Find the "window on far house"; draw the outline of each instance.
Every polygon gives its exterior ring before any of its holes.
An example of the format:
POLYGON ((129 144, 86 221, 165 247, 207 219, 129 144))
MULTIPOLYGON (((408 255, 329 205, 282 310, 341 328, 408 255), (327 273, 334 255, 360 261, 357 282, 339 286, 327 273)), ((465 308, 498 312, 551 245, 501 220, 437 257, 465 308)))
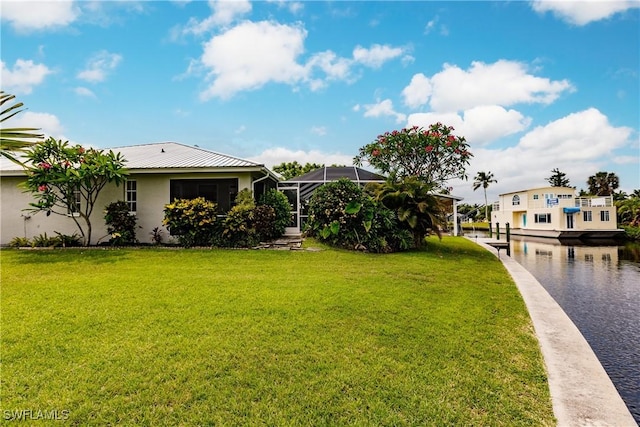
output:
POLYGON ((130 213, 137 213, 137 181, 133 180, 127 180, 126 183, 125 192, 126 202, 129 208, 130 213))
POLYGON ((547 214, 535 214, 535 215, 534 219, 535 223, 550 223, 551 221, 551 214, 549 213, 545 213, 547 214))
POLYGON ((533 200, 537 200, 539 199, 539 195, 538 194, 534 194, 533 196, 533 200))
POLYGON ((592 221, 592 211, 583 211, 583 221, 588 222, 592 221))
POLYGON ((515 205, 520 205, 520 199, 519 195, 514 195, 512 199, 512 205, 517 206, 515 205))
POLYGON ((600 219, 602 222, 606 222, 610 221, 610 215, 608 210, 604 210, 600 212, 600 219))

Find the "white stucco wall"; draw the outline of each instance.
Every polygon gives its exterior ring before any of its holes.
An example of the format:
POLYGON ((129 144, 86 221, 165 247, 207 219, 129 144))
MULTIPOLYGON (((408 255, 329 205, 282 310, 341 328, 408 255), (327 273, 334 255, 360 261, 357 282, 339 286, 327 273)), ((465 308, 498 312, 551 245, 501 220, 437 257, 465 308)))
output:
MULTIPOLYGON (((54 237, 57 232, 67 235, 81 234, 73 219, 65 215, 52 214, 47 217, 46 212, 28 212, 29 204, 35 201, 30 193, 25 193, 19 185, 25 179, 21 177, 1 177, 0 182, 0 245, 7 245, 14 237, 24 237, 31 239, 45 233, 50 237, 54 237)), ((90 218, 92 225, 92 245, 107 234, 104 218, 104 208, 110 201, 118 199, 123 192, 122 187, 117 188, 114 184, 103 189, 95 206, 94 211, 90 218)), ((78 217, 80 222, 86 230, 85 221, 78 217)))

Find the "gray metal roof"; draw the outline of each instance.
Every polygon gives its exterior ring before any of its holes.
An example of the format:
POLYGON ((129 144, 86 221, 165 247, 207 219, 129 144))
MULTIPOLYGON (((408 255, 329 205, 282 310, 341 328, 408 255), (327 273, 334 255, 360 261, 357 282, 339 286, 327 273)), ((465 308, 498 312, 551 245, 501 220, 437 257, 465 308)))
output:
MULTIPOLYGON (((264 168, 264 165, 197 147, 173 142, 164 142, 111 148, 113 152, 120 152, 126 160, 125 168, 129 170, 162 169, 198 169, 221 168, 264 168)), ((24 173, 23 168, 0 155, 0 171, 5 175, 20 175, 24 173)))
POLYGON ((170 168, 194 168, 261 167, 261 164, 200 148, 173 142, 165 142, 163 143, 157 143, 113 148, 113 152, 120 152, 127 161, 125 165, 126 169, 147 169, 170 168))

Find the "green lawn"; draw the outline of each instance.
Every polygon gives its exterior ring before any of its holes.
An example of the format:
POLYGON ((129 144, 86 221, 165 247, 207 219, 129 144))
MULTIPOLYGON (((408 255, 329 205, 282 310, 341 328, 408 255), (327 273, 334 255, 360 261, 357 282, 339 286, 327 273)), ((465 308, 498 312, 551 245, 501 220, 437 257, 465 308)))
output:
POLYGON ((321 252, 300 251, 130 249, 122 250, 1 250, 1 409, 6 420, 8 411, 68 411, 68 423, 79 425, 477 425, 554 425, 545 370, 530 320, 516 287, 497 259, 464 238, 431 238, 426 251, 387 255, 360 254, 324 248, 321 252))

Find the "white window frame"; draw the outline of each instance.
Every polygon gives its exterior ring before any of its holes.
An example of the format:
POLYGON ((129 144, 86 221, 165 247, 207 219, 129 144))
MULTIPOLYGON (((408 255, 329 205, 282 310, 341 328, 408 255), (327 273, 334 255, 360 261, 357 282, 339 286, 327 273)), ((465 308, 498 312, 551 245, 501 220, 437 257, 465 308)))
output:
POLYGON ((512 198, 512 204, 513 206, 517 206, 520 205, 520 196, 518 195, 514 195, 512 198))
POLYGON ((600 220, 603 222, 609 222, 610 220, 610 214, 608 210, 602 210, 600 213, 600 220))
POLYGON ((583 221, 586 222, 591 222, 592 220, 592 211, 588 210, 584 210, 586 211, 583 211, 583 221))
POLYGON ((135 215, 137 214, 137 180, 127 180, 125 184, 125 200, 128 206, 130 214, 135 215))

